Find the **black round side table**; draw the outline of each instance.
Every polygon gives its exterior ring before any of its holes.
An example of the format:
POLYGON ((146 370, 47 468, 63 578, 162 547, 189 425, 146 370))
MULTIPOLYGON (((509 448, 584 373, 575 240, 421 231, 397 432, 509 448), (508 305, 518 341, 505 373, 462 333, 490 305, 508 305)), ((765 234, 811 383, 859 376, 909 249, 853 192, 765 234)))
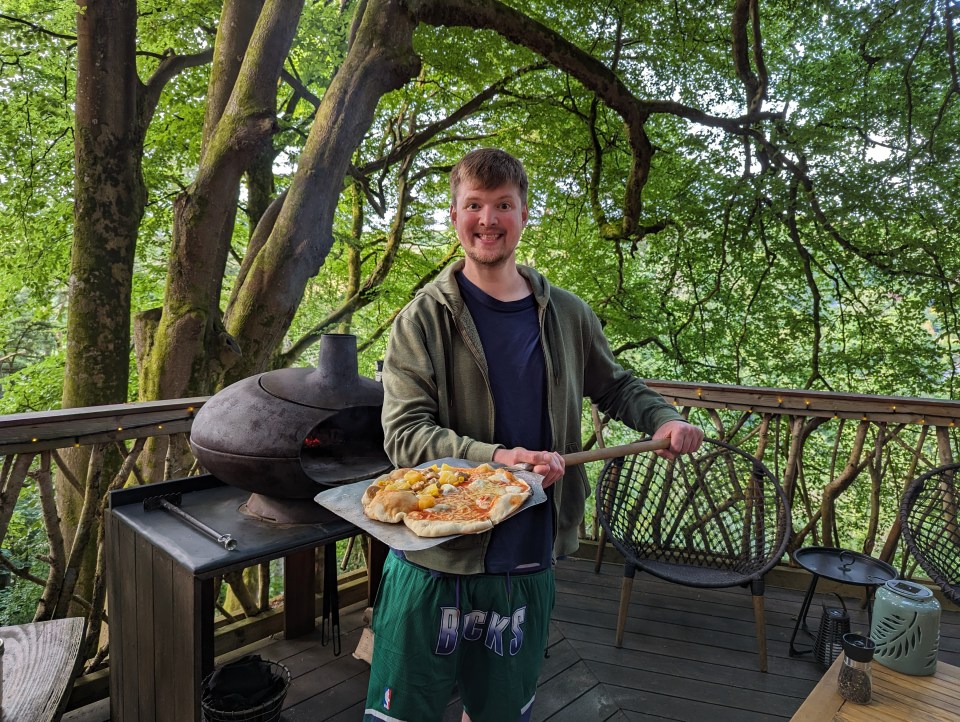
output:
POLYGON ((872 625, 872 598, 876 589, 887 581, 898 577, 897 571, 889 564, 859 552, 837 548, 821 547, 805 547, 792 552, 794 561, 812 574, 790 641, 790 656, 797 656, 811 652, 812 649, 797 650, 794 644, 798 632, 802 624, 805 633, 811 634, 807 628, 806 617, 817 585, 821 577, 837 582, 857 586, 867 587, 868 602, 867 606, 868 618, 872 625))

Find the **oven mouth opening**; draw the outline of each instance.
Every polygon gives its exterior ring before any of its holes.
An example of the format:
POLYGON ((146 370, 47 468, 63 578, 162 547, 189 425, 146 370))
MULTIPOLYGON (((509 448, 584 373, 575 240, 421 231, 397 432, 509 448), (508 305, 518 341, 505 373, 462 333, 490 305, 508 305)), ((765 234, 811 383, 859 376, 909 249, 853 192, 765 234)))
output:
POLYGON ((341 485, 372 478, 382 473, 391 466, 383 448, 384 437, 380 420, 380 407, 359 406, 345 409, 319 422, 305 435, 300 452, 300 464, 305 474, 315 482, 328 486, 341 485))

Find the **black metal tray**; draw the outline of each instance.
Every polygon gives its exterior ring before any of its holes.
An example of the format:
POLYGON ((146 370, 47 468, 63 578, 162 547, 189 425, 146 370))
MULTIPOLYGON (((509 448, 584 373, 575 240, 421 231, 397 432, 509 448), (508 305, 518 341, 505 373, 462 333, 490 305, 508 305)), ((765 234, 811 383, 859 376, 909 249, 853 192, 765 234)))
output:
POLYGON ((794 561, 813 574, 839 582, 863 586, 879 586, 890 580, 898 577, 897 571, 890 564, 856 551, 825 547, 806 547, 796 550, 793 554, 794 561))

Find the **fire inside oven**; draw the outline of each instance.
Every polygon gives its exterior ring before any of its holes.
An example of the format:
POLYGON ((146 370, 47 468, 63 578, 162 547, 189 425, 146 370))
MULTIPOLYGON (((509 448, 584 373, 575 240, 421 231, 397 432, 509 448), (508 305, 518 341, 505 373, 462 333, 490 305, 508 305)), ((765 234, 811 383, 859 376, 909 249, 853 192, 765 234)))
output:
POLYGON ((317 483, 328 485, 341 484, 350 481, 366 479, 381 472, 386 464, 383 449, 384 438, 380 420, 380 407, 359 406, 343 409, 319 422, 306 436, 302 444, 300 462, 305 474, 317 483))

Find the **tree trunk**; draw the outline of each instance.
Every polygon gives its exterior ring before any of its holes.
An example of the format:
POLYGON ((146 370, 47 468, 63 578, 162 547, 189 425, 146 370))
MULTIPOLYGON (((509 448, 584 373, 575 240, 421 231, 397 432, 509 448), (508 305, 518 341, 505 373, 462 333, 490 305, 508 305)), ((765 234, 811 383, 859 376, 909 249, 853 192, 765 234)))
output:
MULTIPOLYGON (((196 180, 176 201, 174 229, 163 310, 151 354, 141 384, 141 397, 148 400, 209 394, 214 383, 240 354, 235 342, 223 329, 219 309, 219 300, 235 215, 241 178, 274 132, 277 80, 293 38, 303 1, 267 0, 248 43, 235 83, 227 71, 213 78, 233 86, 228 100, 208 138, 196 180)), ((233 42, 226 35, 223 42, 233 42)))
POLYGON ((246 211, 249 227, 249 236, 252 237, 260 221, 264 216, 274 197, 275 189, 273 166, 275 154, 272 144, 268 143, 266 147, 254 161, 246 174, 247 196, 247 206, 246 211))
POLYGON ((226 0, 223 5, 217 32, 213 60, 206 98, 201 147, 201 164, 210 146, 212 138, 223 115, 231 96, 253 33, 263 8, 263 0, 226 0))
MULTIPOLYGON (((75 201, 65 368, 62 407, 67 408, 126 402, 128 394, 130 330, 130 305, 133 265, 138 232, 146 201, 146 191, 141 170, 142 146, 138 118, 138 79, 135 60, 136 8, 135 0, 77 0, 77 81, 75 111, 75 201)), ((65 543, 71 546, 83 505, 83 496, 59 478, 57 496, 65 543)), ((83 597, 89 596, 96 550, 89 544, 75 592, 83 597)), ((64 454, 78 479, 85 485, 89 453, 64 454)))
POLYGON ((243 355, 224 378, 228 383, 264 370, 290 325, 309 279, 320 270, 332 245, 333 220, 349 161, 368 129, 381 96, 402 86, 419 71, 419 59, 413 51, 412 38, 416 23, 398 0, 370 0, 365 6, 347 56, 323 98, 294 177, 275 222, 262 230, 271 234, 256 257, 244 264, 248 269, 226 315, 225 326, 242 345, 243 355))
POLYGON ((127 401, 130 335, 130 302, 134 256, 139 226, 147 197, 141 170, 142 147, 139 141, 137 108, 138 84, 135 61, 136 3, 132 0, 105 0, 84 4, 86 11, 77 14, 77 80, 75 126, 75 201, 63 407, 75 407, 127 401))

